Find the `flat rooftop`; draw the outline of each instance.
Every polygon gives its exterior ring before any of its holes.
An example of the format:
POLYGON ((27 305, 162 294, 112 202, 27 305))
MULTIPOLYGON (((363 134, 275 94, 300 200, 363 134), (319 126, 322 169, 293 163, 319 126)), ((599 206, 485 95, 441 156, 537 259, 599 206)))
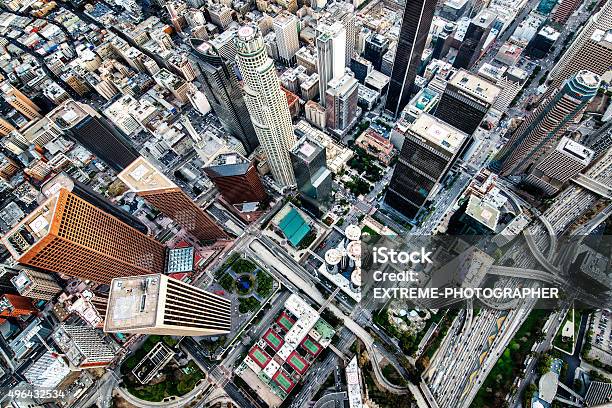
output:
POLYGON ((56 204, 58 200, 57 194, 46 200, 38 207, 22 220, 2 238, 2 242, 9 251, 15 260, 19 260, 24 253, 25 253, 50 232, 54 216, 56 204))
POLYGON ((470 196, 466 210, 466 214, 487 227, 488 228, 493 231, 495 231, 498 221, 500 213, 499 210, 486 203, 482 202, 482 200, 475 195, 470 196))
POLYGON ((62 129, 68 129, 79 123, 82 120, 90 115, 80 104, 73 100, 69 99, 48 114, 48 118, 56 124, 56 125, 62 129))
POLYGON ((129 187, 131 191, 138 192, 150 191, 162 189, 173 188, 177 186, 152 164, 143 157, 141 156, 125 168, 122 172, 118 174, 118 178, 129 187))
POLYGON ((457 153, 468 136, 467 134, 449 125, 443 121, 427 113, 423 113, 409 126, 409 130, 433 144, 440 147, 453 154, 457 153))
POLYGON ((589 164, 594 156, 595 152, 581 144, 570 139, 564 136, 557 146, 556 150, 568 156, 577 161, 585 166, 589 164))
POLYGON ((250 163, 245 157, 240 154, 236 152, 227 152, 219 154, 212 159, 207 165, 210 166, 217 166, 232 165, 237 164, 250 163))
POLYGON ((488 81, 482 78, 472 74, 462 69, 461 68, 448 83, 460 89, 476 98, 486 102, 492 104, 501 91, 499 87, 488 81))
POLYGON ((304 135, 303 137, 298 140, 292 149, 292 153, 299 157, 302 161, 309 162, 317 156, 317 154, 323 150, 323 148, 320 144, 304 135))
POLYGON ((141 328, 150 327, 155 325, 158 310, 160 285, 163 275, 159 274, 150 274, 130 277, 116 278, 112 281, 109 295, 107 312, 105 322, 105 331, 118 331, 141 328))

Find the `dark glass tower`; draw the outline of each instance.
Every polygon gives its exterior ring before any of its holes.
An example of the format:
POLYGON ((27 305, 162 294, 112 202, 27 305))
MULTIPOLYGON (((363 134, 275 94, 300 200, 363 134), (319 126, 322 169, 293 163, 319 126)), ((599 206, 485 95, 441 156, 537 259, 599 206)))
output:
POLYGON ((49 113, 48 117, 71 138, 94 154, 111 168, 118 172, 122 170, 139 156, 138 152, 132 145, 130 140, 88 105, 82 104, 70 99, 49 113))
POLYGON ((436 5, 436 0, 407 0, 403 15, 403 19, 388 92, 386 102, 386 109, 396 118, 408 102, 413 92, 414 83, 421 60, 422 53, 424 49, 436 5))
POLYGON ((257 137, 244 100, 242 91, 231 63, 223 59, 219 54, 208 42, 196 39, 191 39, 192 50, 191 55, 193 60, 198 66, 200 73, 198 79, 202 84, 202 90, 226 130, 233 136, 240 140, 248 155, 260 144, 257 137))
POLYGON ((453 64, 453 67, 469 69, 477 60, 483 47, 485 41, 490 32, 495 19, 495 15, 487 10, 484 10, 475 17, 473 18, 468 27, 465 35, 453 64))

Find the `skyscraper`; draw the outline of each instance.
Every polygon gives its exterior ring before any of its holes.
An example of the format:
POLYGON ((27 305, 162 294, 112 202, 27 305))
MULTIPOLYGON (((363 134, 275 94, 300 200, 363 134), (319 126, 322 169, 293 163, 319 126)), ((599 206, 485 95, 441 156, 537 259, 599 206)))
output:
POLYGON ((41 192, 45 197, 49 198, 54 195, 62 188, 71 192, 80 198, 95 206, 102 211, 118 219, 124 223, 136 229, 146 235, 149 231, 148 227, 136 217, 121 208, 105 197, 95 191, 88 186, 70 177, 65 173, 60 173, 45 182, 41 187, 41 192))
POLYGON ((202 85, 202 90, 225 129, 233 136, 240 140, 248 154, 252 153, 259 145, 244 99, 241 89, 231 63, 223 58, 208 42, 195 39, 191 39, 192 50, 191 55, 199 68, 200 74, 198 78, 202 85))
POLYGON ((513 133, 506 144, 498 154, 490 166, 504 176, 511 174, 522 174, 535 162, 537 161, 555 145, 563 135, 568 127, 584 110, 587 105, 596 94, 600 83, 600 76, 588 71, 581 71, 558 88, 547 94, 538 106, 513 133))
POLYGON ((414 89, 414 83, 431 24, 437 0, 413 0, 407 1, 404 9, 401 28, 389 88, 387 95, 385 109, 397 117, 410 99, 414 89))
POLYGON ((140 157, 118 174, 118 178, 131 190, 147 201, 164 214, 175 221, 196 238, 203 241, 209 241, 227 237, 224 231, 183 191, 152 164, 142 157, 140 157))
POLYGON ((389 49, 389 42, 388 38, 380 34, 374 34, 365 39, 365 44, 363 56, 372 63, 373 67, 377 70, 381 69, 383 57, 389 49))
POLYGON ((225 200, 231 204, 236 204, 248 202, 261 202, 267 198, 267 194, 261 182, 261 180, 253 163, 239 154, 234 152, 222 153, 218 155, 209 162, 204 169, 205 173, 217 187, 225 200))
POLYGON ((61 324, 52 335, 54 341, 66 356, 73 367, 77 369, 84 369, 107 366, 115 357, 115 352, 98 329, 89 326, 77 324, 61 324))
POLYGON ((318 206, 325 206, 331 197, 332 187, 332 175, 326 165, 326 148, 308 136, 304 136, 298 140, 291 152, 291 157, 294 170, 296 177, 296 182, 302 197, 318 206))
POLYGON ((298 19, 292 14, 288 12, 277 14, 273 21, 273 29, 276 36, 279 57, 285 65, 291 65, 295 60, 295 53, 300 49, 298 34, 298 19))
POLYGON ((329 81, 340 78, 344 74, 346 58, 345 59, 346 45, 346 30, 340 22, 329 23, 320 23, 317 27, 317 36, 316 40, 317 52, 317 68, 319 76, 319 93, 321 105, 326 106, 325 96, 329 81))
POLYGON ((130 141, 95 110, 89 106, 69 99, 48 114, 48 118, 69 136, 94 154, 111 168, 116 171, 121 171, 138 157, 138 153, 130 141))
POLYGON ((466 133, 471 134, 475 131, 482 120, 501 92, 501 88, 486 80, 461 69, 448 82, 436 109, 435 116, 466 133))
POLYGON ((604 1, 601 9, 591 17, 576 36, 574 40, 560 59, 551 71, 548 78, 553 80, 552 86, 557 86, 581 70, 588 70, 601 76, 610 68, 610 62, 612 58, 612 1, 604 1))
POLYGON ((406 130, 404 142, 385 197, 385 203, 409 218, 414 218, 432 196, 438 190, 440 182, 450 169, 469 137, 467 134, 445 123, 426 113, 422 113, 406 130))
POLYGON ((471 20, 469 24, 463 40, 459 48, 452 67, 470 69, 479 56, 485 41, 491 30, 492 26, 495 21, 496 15, 488 10, 484 10, 471 20))
POLYGON ((20 295, 35 299, 50 300, 61 291, 61 288, 52 276, 45 272, 27 268, 19 269, 18 275, 12 278, 12 282, 17 289, 20 295))
POLYGON ((594 156, 594 151, 564 136, 558 144, 540 159, 530 170, 526 178, 526 182, 539 188, 547 195, 552 195, 557 193, 569 179, 573 177, 583 170, 590 163, 594 156))
POLYGON ((14 126, 3 118, 0 118, 0 136, 6 136, 10 133, 15 130, 14 126))
POLYGON ((331 80, 325 96, 326 102, 326 116, 327 126, 329 129, 343 131, 349 127, 356 119, 356 115, 358 99, 358 82, 353 75, 348 73, 340 78, 331 80))
POLYGON ((15 260, 22 264, 101 283, 109 283, 114 277, 163 271, 165 251, 163 245, 65 189, 61 188, 58 192, 47 199, 3 237, 2 241, 15 260))
POLYGON ((341 22, 345 28, 346 34, 345 62, 345 66, 350 66, 351 58, 355 55, 356 37, 356 29, 355 6, 349 2, 338 1, 327 6, 327 10, 334 19, 341 22))
POLYGON ((231 327, 231 301, 227 299, 180 281, 161 274, 153 274, 114 279, 111 284, 110 293, 104 331, 109 332, 136 333, 187 336, 207 336, 225 334, 229 332, 231 327))
POLYGON ((265 153, 275 181, 281 186, 290 186, 295 184, 293 171, 289 157, 289 151, 295 142, 290 111, 285 93, 281 90, 280 85, 273 61, 268 57, 262 36, 257 26, 247 25, 240 28, 235 39, 237 51, 237 61, 244 80, 244 87, 246 104, 257 135, 265 153))

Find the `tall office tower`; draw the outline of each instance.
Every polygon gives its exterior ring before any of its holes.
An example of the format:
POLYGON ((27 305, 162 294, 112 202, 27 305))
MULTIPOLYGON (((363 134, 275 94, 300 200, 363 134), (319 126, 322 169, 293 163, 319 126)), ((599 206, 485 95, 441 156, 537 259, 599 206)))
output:
POLYGON ((600 76, 588 71, 580 71, 560 87, 549 93, 533 112, 526 118, 510 137, 508 141, 495 158, 490 166, 504 176, 512 174, 518 175, 524 173, 532 164, 536 162, 556 144, 571 124, 581 115, 588 104, 596 94, 600 83, 600 76))
POLYGON ((238 153, 234 152, 222 153, 213 158, 203 169, 206 174, 216 186, 225 200, 231 204, 237 204, 249 202, 260 202, 265 200, 268 196, 262 184, 258 173, 253 163, 238 153))
POLYGON ((98 367, 106 367, 115 357, 115 352, 99 329, 94 328, 90 326, 75 324, 61 324, 52 335, 53 340, 58 346, 70 362, 71 366, 77 369, 88 369, 98 367))
POLYGON ((298 34, 298 19, 292 14, 288 12, 284 12, 275 17, 273 23, 273 29, 276 36, 279 57, 285 65, 292 65, 295 61, 295 53, 300 49, 298 34))
POLYGON ((26 265, 101 283, 109 283, 114 277, 138 274, 159 272, 164 270, 165 251, 163 245, 63 188, 47 199, 3 237, 2 241, 16 261, 26 265))
POLYGON ((16 317, 33 314, 37 311, 32 302, 30 298, 18 295, 10 294, 4 294, 0 296, 0 317, 16 317))
POLYGON ((4 119, 0 117, 0 136, 5 137, 3 136, 7 136, 10 133, 15 130, 15 127, 9 123, 9 122, 4 119))
POLYGON ((385 197, 385 203, 409 218, 414 218, 439 188, 440 182, 447 173, 469 138, 467 134, 449 125, 426 113, 422 113, 406 130, 404 142, 385 197))
POLYGON ((175 221, 196 238, 203 241, 207 241, 227 238, 225 232, 183 191, 152 164, 143 157, 139 157, 116 176, 131 190, 151 204, 164 214, 175 221))
POLYGON ((345 62, 345 66, 350 66, 351 58, 355 55, 356 39, 356 27, 355 8, 352 3, 339 1, 332 4, 328 5, 326 9, 330 16, 334 19, 341 22, 345 28, 346 34, 345 62))
POLYGON ((346 35, 346 30, 340 22, 335 22, 331 24, 321 23, 317 28, 317 36, 316 40, 317 52, 317 68, 319 76, 319 93, 321 105, 325 106, 325 96, 329 81, 339 78, 344 74, 345 69, 346 35))
POLYGON ((452 67, 470 69, 479 57, 485 41, 491 30, 493 24, 496 18, 496 14, 488 10, 484 10, 471 20, 469 24, 463 40, 459 48, 452 67))
POLYGON ((565 0, 557 3, 557 8, 554 12, 551 18, 554 21, 560 24, 565 24, 570 16, 571 16, 576 9, 582 2, 582 0, 565 0))
POLYGON ((484 79, 470 73, 462 69, 457 72, 447 84, 446 88, 435 111, 435 116, 440 119, 466 133, 471 134, 475 131, 486 114, 502 90, 492 83, 484 79))
POLYGON ((29 120, 36 119, 42 117, 40 108, 26 96, 7 81, 0 83, 0 90, 5 101, 29 120))
MULTIPOLYGON (((407 2, 404 9, 402 21, 389 88, 386 98, 385 109, 397 117, 411 98, 414 91, 414 82, 417 74, 417 70, 421 62, 421 58, 427 39, 437 0, 416 0, 407 2)), ((380 65, 374 64, 376 69, 380 70, 380 65)))
POLYGON ((329 87, 325 95, 326 103, 326 124, 329 129, 343 131, 349 127, 356 119, 356 115, 358 99, 358 82, 353 75, 347 73, 340 78, 329 81, 329 87))
POLYGON ((89 106, 70 99, 49 113, 47 117, 69 136, 94 154, 111 168, 116 171, 121 171, 138 157, 138 153, 127 138, 95 110, 89 106))
POLYGON ((365 45, 364 49, 363 56, 373 64, 375 70, 380 70, 384 54, 388 51, 389 47, 389 40, 384 36, 380 34, 374 34, 365 39, 365 45))
POLYGON ((525 179, 526 182, 539 188, 547 195, 553 195, 560 191, 564 184, 588 166, 594 156, 594 151, 564 136, 559 142, 556 147, 542 157, 539 161, 535 163, 525 179))
POLYGON ((295 142, 290 111, 285 93, 282 91, 273 61, 268 57, 262 36, 258 28, 252 25, 246 25, 239 29, 236 37, 237 61, 244 80, 244 88, 247 107, 259 139, 265 153, 275 181, 281 186, 292 186, 295 181, 288 152, 295 142))
POLYGON ((12 278, 12 283, 18 291, 20 295, 32 298, 33 299, 50 300, 62 290, 61 288, 52 276, 48 273, 28 268, 24 268, 19 271, 18 275, 12 278))
POLYGON ((332 175, 326 164, 326 148, 316 141, 311 139, 306 136, 304 136, 298 140, 291 152, 291 158, 296 178, 296 182, 301 195, 304 198, 317 206, 325 206, 331 198, 332 188, 332 175))
POLYGON ((109 200, 86 185, 70 177, 65 173, 59 173, 41 185, 41 192, 47 199, 54 195, 62 188, 66 189, 80 198, 95 206, 100 210, 118 219, 124 223, 136 229, 146 235, 149 231, 148 227, 139 219, 116 205, 109 200))
POLYGON ((222 297, 161 274, 153 274, 114 279, 111 285, 104 331, 109 332, 136 333, 186 336, 209 336, 229 333, 231 326, 231 301, 222 297))
POLYGON ((242 91, 231 63, 223 59, 215 49, 207 42, 191 38, 192 57, 199 68, 200 74, 198 78, 202 85, 202 89, 205 95, 226 131, 241 141, 247 154, 251 154, 259 145, 244 99, 242 91))
POLYGON ((610 62, 612 58, 612 1, 606 0, 601 9, 589 19, 582 29, 551 71, 548 78, 553 80, 552 86, 556 87, 575 74, 582 70, 588 70, 602 76, 606 71, 610 69, 610 62))

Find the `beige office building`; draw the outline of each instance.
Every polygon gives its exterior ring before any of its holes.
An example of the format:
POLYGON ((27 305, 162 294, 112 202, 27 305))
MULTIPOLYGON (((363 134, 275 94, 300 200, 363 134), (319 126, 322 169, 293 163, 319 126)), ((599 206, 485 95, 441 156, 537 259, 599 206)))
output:
POLYGON ((111 332, 189 336, 208 336, 225 334, 229 332, 231 327, 231 301, 222 297, 161 274, 152 274, 119 278, 112 280, 107 310, 104 331, 111 332))

